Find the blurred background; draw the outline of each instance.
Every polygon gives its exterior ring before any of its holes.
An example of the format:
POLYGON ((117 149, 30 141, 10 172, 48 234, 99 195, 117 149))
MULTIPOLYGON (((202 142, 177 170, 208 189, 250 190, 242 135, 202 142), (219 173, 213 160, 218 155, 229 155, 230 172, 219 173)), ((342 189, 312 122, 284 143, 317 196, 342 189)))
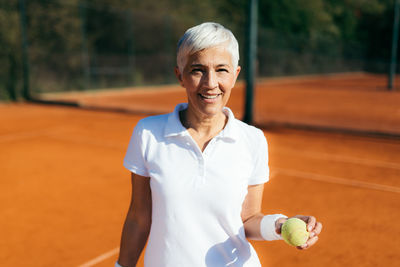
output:
POLYGON ((231 29, 239 41, 242 71, 228 104, 238 119, 244 118, 246 88, 248 72, 249 2, 258 2, 256 39, 254 97, 254 123, 264 131, 269 144, 271 179, 264 188, 263 213, 313 214, 325 225, 317 246, 304 253, 289 247, 283 242, 252 242, 264 266, 332 267, 355 266, 400 266, 400 247, 396 238, 400 233, 399 221, 400 167, 400 93, 398 84, 397 49, 398 20, 399 0, 95 0, 2 0, 0 7, 0 266, 113 266, 118 257, 120 234, 130 198, 130 173, 121 166, 132 130, 138 120, 150 115, 171 112, 177 103, 186 101, 184 89, 177 84, 174 72, 176 43, 187 28, 206 21, 218 22, 231 29))
MULTIPOLYGON (((219 22, 232 30, 241 45, 241 65, 244 61, 245 38, 247 29, 247 0, 205 0, 201 1, 185 0, 144 1, 138 0, 7 0, 0 3, 0 100, 11 101, 21 99, 28 89, 31 95, 40 96, 41 93, 84 90, 104 88, 114 88, 175 83, 173 68, 175 64, 175 50, 177 41, 187 28, 205 21, 219 22), (24 89, 24 74, 29 87, 24 89)), ((394 11, 394 0, 259 0, 257 68, 257 77, 267 77, 359 71, 386 74, 389 70, 394 11)))

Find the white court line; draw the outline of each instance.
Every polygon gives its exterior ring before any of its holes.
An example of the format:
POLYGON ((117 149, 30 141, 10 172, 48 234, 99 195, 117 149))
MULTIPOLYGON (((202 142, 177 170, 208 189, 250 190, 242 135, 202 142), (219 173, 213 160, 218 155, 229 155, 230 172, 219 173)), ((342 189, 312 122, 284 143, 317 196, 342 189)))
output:
MULTIPOLYGON (((278 168, 274 168, 273 175, 281 174, 305 179, 308 179, 325 182, 345 185, 369 189, 394 193, 400 193, 400 188, 398 187, 384 185, 366 182, 360 181, 351 180, 339 177, 321 175, 293 170, 284 169, 278 168)), ((80 267, 91 267, 115 255, 119 252, 119 247, 118 247, 99 256, 79 266, 80 267)))
POLYGON ((119 247, 117 247, 105 253, 104 253, 97 257, 83 264, 78 266, 79 267, 90 267, 95 265, 115 255, 119 253, 119 247))
POLYGON ((383 161, 366 159, 346 156, 329 154, 328 153, 308 152, 300 152, 296 150, 290 149, 280 149, 276 151, 279 153, 285 154, 284 153, 288 154, 301 155, 311 158, 329 160, 340 162, 357 164, 364 165, 393 169, 400 170, 400 165, 399 163, 383 161))
POLYGON ((400 193, 400 188, 398 187, 379 184, 353 180, 347 179, 340 177, 321 175, 310 173, 293 170, 277 168, 274 168, 274 175, 279 174, 306 179, 314 180, 324 182, 339 184, 368 189, 383 191, 394 193, 400 193))

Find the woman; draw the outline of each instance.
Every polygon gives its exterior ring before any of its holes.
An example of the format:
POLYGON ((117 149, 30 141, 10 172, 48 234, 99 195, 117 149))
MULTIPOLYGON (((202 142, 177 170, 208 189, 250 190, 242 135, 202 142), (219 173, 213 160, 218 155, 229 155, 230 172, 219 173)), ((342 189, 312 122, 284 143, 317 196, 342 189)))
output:
MULTIPOLYGON (((135 266, 148 238, 145 259, 145 267, 238 266, 261 266, 256 253, 247 239, 281 240, 280 227, 287 217, 281 214, 265 215, 260 212, 264 184, 268 179, 268 152, 267 143, 262 131, 235 119, 230 109, 225 107, 240 71, 238 44, 232 33, 221 25, 214 23, 204 23, 186 31, 178 44, 176 75, 180 83, 186 90, 188 103, 177 105, 173 113, 145 118, 138 123, 134 130, 123 165, 132 172, 132 199, 122 233, 120 254, 116 266, 135 266)), ((300 249, 307 249, 316 242, 322 227, 312 216, 295 216, 305 221, 311 234, 309 240, 300 249)))

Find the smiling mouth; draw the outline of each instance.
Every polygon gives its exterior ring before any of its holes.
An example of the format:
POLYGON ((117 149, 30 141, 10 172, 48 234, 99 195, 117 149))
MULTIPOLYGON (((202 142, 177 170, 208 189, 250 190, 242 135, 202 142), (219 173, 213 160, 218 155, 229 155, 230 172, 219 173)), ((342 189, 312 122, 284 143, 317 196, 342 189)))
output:
POLYGON ((214 99, 223 94, 209 95, 199 94, 202 98, 207 99, 214 99))

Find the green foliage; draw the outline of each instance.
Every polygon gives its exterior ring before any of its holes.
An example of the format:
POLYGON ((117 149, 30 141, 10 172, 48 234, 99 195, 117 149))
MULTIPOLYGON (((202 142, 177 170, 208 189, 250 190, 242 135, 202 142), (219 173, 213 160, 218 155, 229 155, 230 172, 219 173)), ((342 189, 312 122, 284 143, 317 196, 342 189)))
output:
MULTIPOLYGON (((114 87, 141 84, 168 83, 175 81, 172 69, 175 64, 175 47, 179 38, 187 28, 205 21, 215 21, 221 23, 232 30, 239 41, 242 53, 246 32, 246 21, 248 0, 167 0, 161 1, 157 0, 52 0, 26 1, 30 78, 32 88, 36 88, 38 92, 82 89, 92 87, 114 87)), ((386 71, 386 62, 389 57, 393 16, 393 0, 259 0, 259 47, 258 51, 259 71, 260 76, 356 70, 386 71)), ((20 16, 19 0, 7 0, 0 3, 0 99, 19 99, 22 76, 20 16)))
MULTIPOLYGON (((391 37, 391 31, 393 16, 393 0, 260 0, 260 47, 264 47, 260 52, 261 61, 260 65, 262 74, 282 75, 293 73, 314 73, 318 69, 325 71, 365 70, 382 72, 386 70, 386 65, 391 37), (263 71, 262 62, 273 62, 274 70, 263 71)), ((266 64, 271 67, 270 63, 266 64)))
POLYGON ((268 28, 272 28, 284 34, 304 34, 307 36, 312 37, 315 35, 326 33, 336 35, 339 33, 337 27, 333 22, 332 17, 327 11, 323 0, 271 0, 267 1, 260 1, 261 25, 268 28))
POLYGON ((16 91, 18 76, 17 68, 20 61, 19 49, 20 39, 20 34, 18 26, 19 24, 19 15, 16 10, 17 0, 10 0, 10 1, 2 3, 0 7, 0 99, 16 100, 18 96, 16 91))

